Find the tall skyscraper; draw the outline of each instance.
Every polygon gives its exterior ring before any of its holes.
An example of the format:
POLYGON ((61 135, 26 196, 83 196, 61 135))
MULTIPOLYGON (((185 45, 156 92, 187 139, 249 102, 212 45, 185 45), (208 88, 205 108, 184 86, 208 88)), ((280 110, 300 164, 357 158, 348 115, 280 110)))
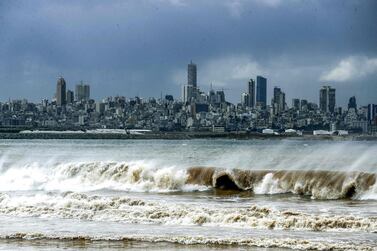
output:
POLYGON ((187 84, 196 88, 197 86, 197 68, 196 64, 192 63, 192 60, 188 65, 188 80, 187 84))
POLYGON ((241 96, 241 103, 243 107, 250 107, 250 94, 248 93, 242 93, 241 96))
POLYGON ((285 110, 285 93, 280 90, 282 89, 278 87, 274 87, 274 93, 273 97, 272 102, 273 111, 274 115, 280 114, 281 112, 285 110))
POLYGON ((189 102, 194 101, 195 97, 195 88, 191 85, 184 85, 182 89, 182 92, 183 102, 189 102))
POLYGON ((262 106, 260 107, 265 108, 267 103, 267 79, 261 76, 257 76, 257 84, 256 101, 257 105, 262 106))
POLYGON ((367 108, 368 112, 367 110, 368 114, 367 116, 368 122, 369 120, 372 125, 377 125, 377 105, 375 104, 368 104, 367 108))
POLYGON ((302 99, 300 102, 300 110, 303 111, 307 111, 308 109, 308 101, 306 99, 302 99))
POLYGON ((354 111, 357 111, 357 107, 356 98, 357 97, 353 96, 349 99, 348 108, 348 110, 352 108, 356 110, 354 111))
POLYGON ((248 87, 249 101, 248 106, 251 107, 255 107, 255 81, 252 79, 250 79, 248 83, 248 87))
POLYGON ((57 106, 62 106, 66 105, 66 83, 63 77, 59 77, 57 83, 56 98, 57 106))
POLYGON ((301 110, 300 109, 300 99, 295 98, 293 99, 292 100, 292 108, 297 111, 301 110))
POLYGON ((76 101, 89 100, 90 98, 90 86, 86 84, 83 83, 83 81, 80 81, 80 84, 77 84, 75 88, 75 97, 76 101))
POLYGON ((67 104, 72 104, 74 101, 74 92, 70 90, 67 90, 66 95, 66 100, 67 104))
POLYGON ((187 71, 188 80, 187 78, 187 84, 183 86, 182 93, 182 97, 184 102, 195 102, 200 95, 199 89, 197 87, 197 66, 192 61, 188 64, 187 71))
POLYGON ((331 88, 330 86, 323 86, 320 90, 320 96, 319 101, 320 109, 322 112, 333 113, 335 112, 336 99, 335 94, 335 88, 331 88))
POLYGON ((224 103, 225 101, 225 94, 223 90, 219 91, 216 91, 216 97, 217 103, 224 103))

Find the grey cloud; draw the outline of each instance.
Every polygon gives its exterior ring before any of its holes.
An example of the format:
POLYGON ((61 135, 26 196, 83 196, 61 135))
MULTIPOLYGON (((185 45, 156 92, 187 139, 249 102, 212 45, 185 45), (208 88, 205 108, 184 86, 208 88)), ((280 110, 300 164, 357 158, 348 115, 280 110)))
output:
MULTIPOLYGON (((23 97, 33 100, 52 96, 55 88, 56 77, 61 74, 66 78, 70 88, 81 79, 88 81, 93 87, 93 96, 98 99, 107 95, 146 96, 159 96, 160 92, 180 95, 179 81, 185 81, 184 71, 189 60, 194 60, 199 66, 199 78, 204 89, 209 87, 210 81, 219 82, 219 88, 230 88, 226 93, 231 101, 237 102, 247 80, 247 73, 252 77, 263 72, 269 80, 269 88, 279 84, 286 92, 288 97, 302 96, 317 102, 318 90, 324 80, 331 82, 331 78, 319 78, 332 71, 342 60, 356 56, 370 58, 377 58, 377 31, 374 26, 377 2, 373 1, 262 1, 171 1, 164 0, 156 1, 0 1, 0 99, 23 97)), ((350 93, 367 88, 368 92, 360 92, 358 98, 370 102, 377 102, 376 97, 369 94, 377 91, 373 74, 362 75, 355 84, 333 83, 339 90, 339 100, 344 105, 350 93)))

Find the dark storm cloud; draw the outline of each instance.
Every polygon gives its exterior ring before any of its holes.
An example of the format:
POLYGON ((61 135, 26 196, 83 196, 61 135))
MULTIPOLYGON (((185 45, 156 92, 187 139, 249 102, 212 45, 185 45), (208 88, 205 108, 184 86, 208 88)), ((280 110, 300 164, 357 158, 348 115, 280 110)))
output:
POLYGON ((198 65, 199 83, 205 90, 212 81, 215 87, 230 89, 226 91, 231 101, 237 102, 248 78, 262 73, 268 78, 270 91, 277 84, 286 91, 288 98, 300 96, 317 102, 319 87, 324 83, 330 83, 338 89, 339 104, 344 105, 348 96, 355 95, 366 102, 376 102, 377 78, 377 30, 375 26, 377 1, 304 1, 290 0, 214 1, 144 0, 140 1, 1 1, 0 9, 0 99, 24 97, 33 100, 52 96, 55 90, 56 77, 61 74, 66 78, 69 88, 73 88, 75 83, 82 79, 91 83, 93 96, 98 99, 109 95, 142 96, 159 96, 161 92, 180 96, 180 85, 185 82, 186 63, 192 58, 198 65))

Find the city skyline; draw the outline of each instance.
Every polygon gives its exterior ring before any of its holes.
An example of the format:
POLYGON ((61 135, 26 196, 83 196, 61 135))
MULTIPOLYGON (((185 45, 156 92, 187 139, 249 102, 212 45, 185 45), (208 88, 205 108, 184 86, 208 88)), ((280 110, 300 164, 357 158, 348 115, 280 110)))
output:
MULTIPOLYGON (((187 83, 182 86, 181 95, 175 96, 169 93, 163 93, 174 98, 183 102, 197 102, 201 103, 210 101, 211 92, 218 91, 222 92, 226 101, 235 105, 240 104, 254 109, 258 106, 271 107, 274 113, 278 114, 283 110, 290 107, 295 108, 294 102, 304 100, 304 102, 311 102, 318 105, 321 111, 334 113, 337 107, 344 108, 350 107, 350 100, 353 99, 356 103, 356 95, 349 97, 346 104, 340 104, 336 103, 335 94, 336 89, 328 85, 321 86, 319 90, 319 95, 317 100, 308 100, 302 97, 295 97, 290 100, 286 100, 286 93, 277 85, 269 87, 267 77, 257 75, 255 79, 251 78, 247 81, 246 91, 240 90, 240 99, 234 103, 226 99, 226 94, 223 87, 217 90, 213 89, 212 84, 208 90, 203 91, 197 83, 197 66, 191 59, 187 66, 187 83), (201 94, 206 96, 205 100, 198 98, 201 94), (273 88, 271 95, 267 90, 273 88), (329 98, 329 90, 331 93, 331 98, 329 98), (186 97, 192 95, 192 99, 186 97), (325 95, 322 91, 326 91, 325 95), (258 102, 258 99, 263 100, 258 102)), ((90 85, 81 80, 74 85, 74 91, 68 88, 63 75, 57 76, 56 92, 49 100, 49 97, 42 98, 40 101, 47 100, 54 101, 60 106, 71 103, 74 101, 86 100, 90 100, 90 85)), ((158 98, 156 97, 146 97, 142 95, 138 95, 126 97, 125 95, 116 95, 112 96, 104 96, 97 99, 92 97, 91 99, 98 101, 111 97, 119 96, 129 98, 158 98)), ((12 100, 24 99, 24 97, 20 97, 12 100)), ((162 98, 162 91, 159 96, 162 98)), ((364 106, 371 103, 365 103, 364 106)))
POLYGON ((75 92, 68 89, 65 79, 61 76, 57 79, 55 96, 51 101, 44 99, 39 103, 33 103, 26 100, 14 100, 0 104, 0 125, 5 128, 11 127, 35 129, 42 128, 76 129, 84 130, 89 128, 136 129, 155 131, 206 131, 219 132, 242 131, 247 133, 253 131, 259 131, 263 133, 274 133, 274 130, 286 130, 300 134, 296 129, 303 130, 312 130, 314 135, 321 132, 313 129, 322 129, 322 133, 337 133, 347 134, 350 129, 352 133, 373 134, 377 131, 377 104, 357 105, 356 96, 350 97, 346 110, 336 105, 336 89, 330 86, 322 86, 319 91, 319 103, 297 98, 292 99, 292 107, 288 105, 285 92, 279 87, 274 86, 273 97, 270 104, 266 101, 268 81, 264 76, 257 76, 256 83, 251 77, 247 84, 247 92, 241 92, 241 103, 234 104, 227 101, 224 90, 215 90, 211 88, 209 92, 203 92, 197 84, 197 65, 191 61, 187 66, 187 84, 183 85, 181 98, 175 99, 171 94, 159 99, 151 98, 144 99, 139 97, 127 98, 123 96, 107 97, 100 100, 90 99, 90 86, 82 81, 75 86, 75 92))
POLYGON ((191 59, 198 64, 197 84, 206 92, 211 85, 217 89, 225 89, 229 101, 236 104, 240 99, 240 92, 250 78, 256 79, 256 75, 267 76, 269 83, 267 87, 267 104, 271 101, 274 86, 279 86, 286 94, 286 101, 298 97, 318 102, 318 89, 325 85, 330 85, 337 89, 337 104, 346 107, 349 97, 354 96, 366 103, 376 103, 377 83, 377 33, 373 27, 374 14, 377 7, 376 1, 307 1, 303 2, 295 1, 146 1, 139 1, 78 2, 33 1, 33 3, 21 1, 17 4, 11 1, 1 1, 0 6, 1 29, 0 52, 0 101, 22 97, 35 102, 54 93, 56 76, 63 75, 69 85, 83 79, 91 85, 93 98, 99 99, 105 96, 123 95, 129 97, 135 96, 158 97, 161 92, 180 97, 181 86, 186 84, 186 63, 191 59))
MULTIPOLYGON (((339 107, 344 108, 349 107, 350 98, 357 98, 358 102, 360 102, 360 98, 355 95, 348 97, 343 105, 335 102, 335 88, 329 85, 329 83, 319 86, 319 94, 317 99, 309 100, 303 97, 296 96, 291 99, 286 99, 286 94, 280 86, 267 84, 268 80, 265 76, 256 75, 255 78, 249 78, 245 86, 244 90, 239 90, 240 98, 234 102, 230 101, 227 98, 226 101, 235 105, 244 103, 244 94, 248 94, 247 101, 249 107, 256 107, 258 103, 258 95, 263 96, 264 106, 269 106, 273 108, 274 101, 276 98, 276 89, 284 95, 284 100, 283 104, 289 107, 294 107, 293 102, 297 99, 312 102, 318 105, 321 110, 329 112, 328 108, 323 109, 321 106, 322 100, 321 93, 325 88, 329 88, 334 92, 333 94, 334 98, 331 112, 335 112, 335 108, 339 107), (258 79, 263 82, 262 84, 264 87, 258 84, 258 79), (263 89, 263 91, 259 91, 258 90, 258 86, 263 89), (253 96, 251 96, 251 92, 255 92, 253 96), (263 92, 264 93, 258 94, 259 92, 263 92)), ((57 78, 57 83, 53 83, 56 91, 49 97, 43 97, 39 100, 31 100, 26 97, 21 97, 5 100, 0 100, 0 103, 12 100, 17 100, 24 99, 37 103, 44 100, 56 101, 59 106, 73 102, 68 102, 68 96, 72 94, 72 100, 78 101, 83 100, 89 100, 89 97, 94 100, 99 101, 111 97, 117 97, 117 96, 129 98, 158 98, 158 96, 146 96, 140 95, 128 96, 120 94, 100 97, 90 97, 90 84, 81 80, 69 85, 66 82, 65 77, 60 74, 57 78)), ((187 83, 181 86, 181 93, 177 95, 173 95, 172 93, 164 93, 164 96, 167 95, 172 96, 176 99, 185 102, 189 101, 184 98, 185 92, 185 87, 194 87, 198 92, 202 92, 209 95, 212 90, 224 92, 226 98, 226 91, 222 88, 215 89, 211 84, 208 90, 197 84, 197 65, 191 60, 187 65, 187 83)), ((361 105, 367 105, 372 103, 364 103, 361 100, 361 105)), ((328 100, 324 107, 328 106, 328 100)), ((161 91, 160 96, 161 98, 163 93, 161 91)))

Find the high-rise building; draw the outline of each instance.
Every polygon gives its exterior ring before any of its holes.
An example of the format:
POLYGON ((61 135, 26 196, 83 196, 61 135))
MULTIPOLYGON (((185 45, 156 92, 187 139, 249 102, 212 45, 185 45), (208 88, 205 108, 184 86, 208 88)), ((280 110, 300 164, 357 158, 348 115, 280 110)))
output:
POLYGON ((219 91, 216 91, 216 99, 217 103, 224 103, 225 101, 225 94, 223 90, 219 91))
POLYGON ((274 87, 274 93, 272 101, 272 106, 274 115, 275 115, 279 114, 285 110, 285 93, 280 90, 282 89, 278 87, 274 87))
POLYGON ((66 100, 67 104, 72 104, 74 101, 74 92, 70 90, 67 90, 66 95, 66 100))
POLYGON ((250 94, 248 93, 242 93, 241 96, 241 103, 243 107, 250 107, 250 94))
POLYGON ((197 68, 196 64, 192 63, 192 60, 188 65, 188 80, 187 84, 196 88, 197 86, 197 68))
POLYGON ((59 77, 57 83, 56 96, 56 100, 57 106, 62 106, 66 105, 66 83, 63 77, 59 77))
POLYGON ((89 100, 90 98, 90 86, 86 84, 83 83, 83 81, 80 81, 80 84, 77 84, 75 88, 75 99, 76 101, 89 100))
POLYGON ((251 78, 248 82, 248 92, 247 92, 249 95, 249 99, 248 106, 251 107, 255 107, 255 81, 252 79, 251 78))
POLYGON ((187 84, 183 86, 182 91, 182 97, 184 102, 195 102, 200 95, 200 91, 197 87, 197 66, 192 61, 188 64, 187 71, 188 80, 187 78, 187 84))
POLYGON ((182 92, 183 102, 190 102, 194 101, 195 97, 195 95, 196 91, 195 93, 196 88, 195 88, 191 85, 184 85, 182 89, 182 92))
POLYGON ((106 104, 102 102, 97 102, 96 105, 96 112, 97 112, 102 115, 105 111, 105 108, 106 104))
POLYGON ((333 113, 335 112, 335 106, 336 102, 335 95, 335 88, 331 88, 330 86, 323 86, 320 90, 320 96, 319 103, 320 109, 322 112, 333 113))
POLYGON ((257 106, 262 106, 260 107, 265 108, 267 103, 267 79, 261 76, 257 76, 257 85, 256 100, 257 106))
POLYGON ((349 99, 348 106, 348 110, 352 108, 355 109, 356 112, 357 110, 356 98, 357 97, 353 96, 349 99))
POLYGON ((301 110, 300 109, 300 99, 295 98, 293 99, 292 100, 292 108, 297 111, 301 110))
POLYGON ((215 104, 216 102, 216 94, 214 90, 212 88, 212 84, 210 90, 208 93, 208 102, 211 104, 215 104))
POLYGON ((368 121, 370 121, 372 125, 377 125, 377 105, 375 104, 368 104, 367 108, 368 112, 368 116, 367 117, 368 121))
POLYGON ((300 102, 300 110, 303 111, 307 111, 308 109, 308 101, 306 99, 302 99, 300 102))

